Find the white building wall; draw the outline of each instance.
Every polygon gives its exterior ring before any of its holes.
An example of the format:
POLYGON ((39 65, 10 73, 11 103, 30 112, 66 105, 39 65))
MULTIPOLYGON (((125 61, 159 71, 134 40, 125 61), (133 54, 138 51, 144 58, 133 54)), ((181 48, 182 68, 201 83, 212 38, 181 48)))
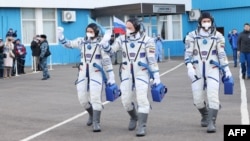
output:
POLYGON ((165 4, 163 3, 170 4, 185 4, 185 7, 188 12, 191 8, 192 1, 190 0, 155 0, 157 1, 149 0, 127 0, 123 1, 115 0, 0 0, 0 7, 21 7, 44 8, 68 8, 73 9, 71 8, 86 9, 91 9, 99 7, 113 6, 118 5, 130 4, 139 3, 158 3, 165 4))

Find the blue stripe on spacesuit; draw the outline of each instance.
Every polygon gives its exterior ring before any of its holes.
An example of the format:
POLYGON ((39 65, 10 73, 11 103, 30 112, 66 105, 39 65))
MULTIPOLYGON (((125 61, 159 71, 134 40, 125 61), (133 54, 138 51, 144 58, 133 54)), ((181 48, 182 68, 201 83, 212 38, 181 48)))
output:
POLYGON ((124 78, 126 79, 122 79, 121 81, 129 80, 129 78, 124 78))
POLYGON ((107 72, 110 72, 114 70, 111 69, 109 70, 105 71, 107 72))
POLYGON ((206 78, 205 73, 206 73, 205 68, 206 70, 205 63, 204 61, 203 63, 203 75, 204 81, 203 90, 205 90, 207 86, 206 82, 206 78))
POLYGON ((93 79, 90 79, 90 80, 95 82, 101 85, 101 82, 98 81, 93 79))
POLYGON ((212 77, 208 76, 208 78, 210 78, 216 81, 216 82, 220 82, 218 80, 212 77))
POLYGON ((135 79, 140 80, 146 83, 147 85, 148 83, 148 82, 142 79, 138 78, 135 79))
POLYGON ((82 80, 78 81, 78 78, 75 82, 75 86, 76 85, 85 80, 84 77, 82 80))
POLYGON ((188 59, 185 59, 185 64, 190 63, 191 63, 191 59, 190 58, 186 58, 188 59))

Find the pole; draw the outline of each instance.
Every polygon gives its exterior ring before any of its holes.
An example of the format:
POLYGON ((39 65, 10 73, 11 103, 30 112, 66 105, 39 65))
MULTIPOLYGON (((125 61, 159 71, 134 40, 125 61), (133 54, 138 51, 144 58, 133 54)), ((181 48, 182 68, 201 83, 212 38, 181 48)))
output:
POLYGON ((170 61, 170 48, 168 48, 168 61, 170 61))
POLYGON ((34 70, 33 61, 34 59, 32 55, 31 60, 31 70, 34 70))
POLYGON ((50 70, 52 70, 52 55, 50 55, 50 70))
POLYGON ((17 59, 15 59, 15 73, 16 71, 15 76, 19 76, 18 75, 17 62, 17 59))
POLYGON ((36 68, 37 68, 36 63, 36 59, 33 55, 33 60, 32 64, 34 65, 32 65, 35 73, 37 71, 36 68))

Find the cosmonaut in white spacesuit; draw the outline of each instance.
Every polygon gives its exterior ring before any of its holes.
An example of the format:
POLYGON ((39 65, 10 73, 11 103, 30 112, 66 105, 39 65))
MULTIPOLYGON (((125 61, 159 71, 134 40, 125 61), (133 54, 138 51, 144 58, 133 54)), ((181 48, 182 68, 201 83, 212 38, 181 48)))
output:
POLYGON ((220 71, 218 67, 213 64, 211 64, 211 60, 218 62, 222 66, 226 66, 224 67, 225 73, 225 77, 231 77, 232 75, 228 66, 228 60, 224 49, 225 45, 225 38, 220 32, 216 31, 215 22, 213 17, 207 12, 203 12, 198 20, 198 28, 187 35, 185 41, 185 61, 188 71, 188 75, 192 82, 192 86, 193 100, 194 104, 198 109, 202 116, 201 123, 201 127, 207 127, 207 132, 210 133, 216 132, 216 128, 215 123, 218 111, 220 107, 219 98, 220 71), (207 101, 205 100, 207 96, 207 101))
MULTIPOLYGON (((141 30, 141 23, 135 18, 131 18, 126 23, 126 35, 122 35, 117 38, 115 42, 112 46, 104 46, 103 49, 108 52, 115 52, 120 49, 122 50, 123 54, 122 59, 122 63, 120 67, 120 72, 121 82, 120 86, 122 103, 125 109, 131 117, 130 120, 128 130, 135 130, 138 120, 138 129, 136 133, 137 136, 142 136, 146 135, 146 125, 149 112, 150 108, 150 104, 148 98, 148 89, 150 82, 150 78, 147 69, 143 67, 138 65, 138 61, 149 65, 149 67, 153 73, 154 79, 154 84, 159 84, 160 82, 159 70, 157 62, 155 59, 155 43, 153 38, 149 37, 141 30), (134 103, 137 102, 138 108, 138 113, 134 103), (136 97, 136 101, 135 101, 134 97, 136 97)), ((108 38, 110 35, 107 35, 108 38)))
POLYGON ((86 28, 86 37, 80 37, 73 40, 68 40, 64 37, 63 32, 63 28, 58 26, 57 32, 59 40, 61 44, 68 48, 79 48, 81 51, 81 62, 80 62, 78 78, 76 82, 77 91, 79 100, 81 105, 86 109, 89 114, 89 119, 86 125, 91 126, 93 123, 93 132, 100 132, 101 130, 100 123, 100 119, 101 111, 103 108, 101 97, 103 82, 101 71, 92 65, 95 63, 98 65, 103 67, 107 74, 108 74, 109 78, 107 83, 114 84, 115 80, 114 76, 113 69, 110 57, 103 49, 98 38, 99 32, 99 27, 94 23, 90 23, 86 28))

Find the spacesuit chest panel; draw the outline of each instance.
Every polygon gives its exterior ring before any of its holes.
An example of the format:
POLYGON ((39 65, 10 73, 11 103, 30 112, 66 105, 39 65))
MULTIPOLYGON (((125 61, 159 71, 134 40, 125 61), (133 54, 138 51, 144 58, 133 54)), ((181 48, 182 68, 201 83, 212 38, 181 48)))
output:
POLYGON ((82 57, 83 57, 86 63, 90 63, 94 60, 101 60, 101 56, 100 51, 97 44, 95 43, 88 43, 84 45, 84 49, 82 53, 82 57))
POLYGON ((144 41, 143 43, 144 38, 136 41, 125 41, 123 47, 123 58, 127 58, 129 62, 130 61, 134 62, 136 61, 140 58, 146 58, 145 46, 144 41))
POLYGON ((207 59, 211 57, 209 56, 215 56, 217 52, 216 47, 216 43, 215 39, 211 39, 211 37, 200 37, 202 38, 197 38, 195 43, 195 47, 193 51, 193 53, 194 57, 198 59, 198 60, 202 60, 204 61, 209 60, 207 59))

